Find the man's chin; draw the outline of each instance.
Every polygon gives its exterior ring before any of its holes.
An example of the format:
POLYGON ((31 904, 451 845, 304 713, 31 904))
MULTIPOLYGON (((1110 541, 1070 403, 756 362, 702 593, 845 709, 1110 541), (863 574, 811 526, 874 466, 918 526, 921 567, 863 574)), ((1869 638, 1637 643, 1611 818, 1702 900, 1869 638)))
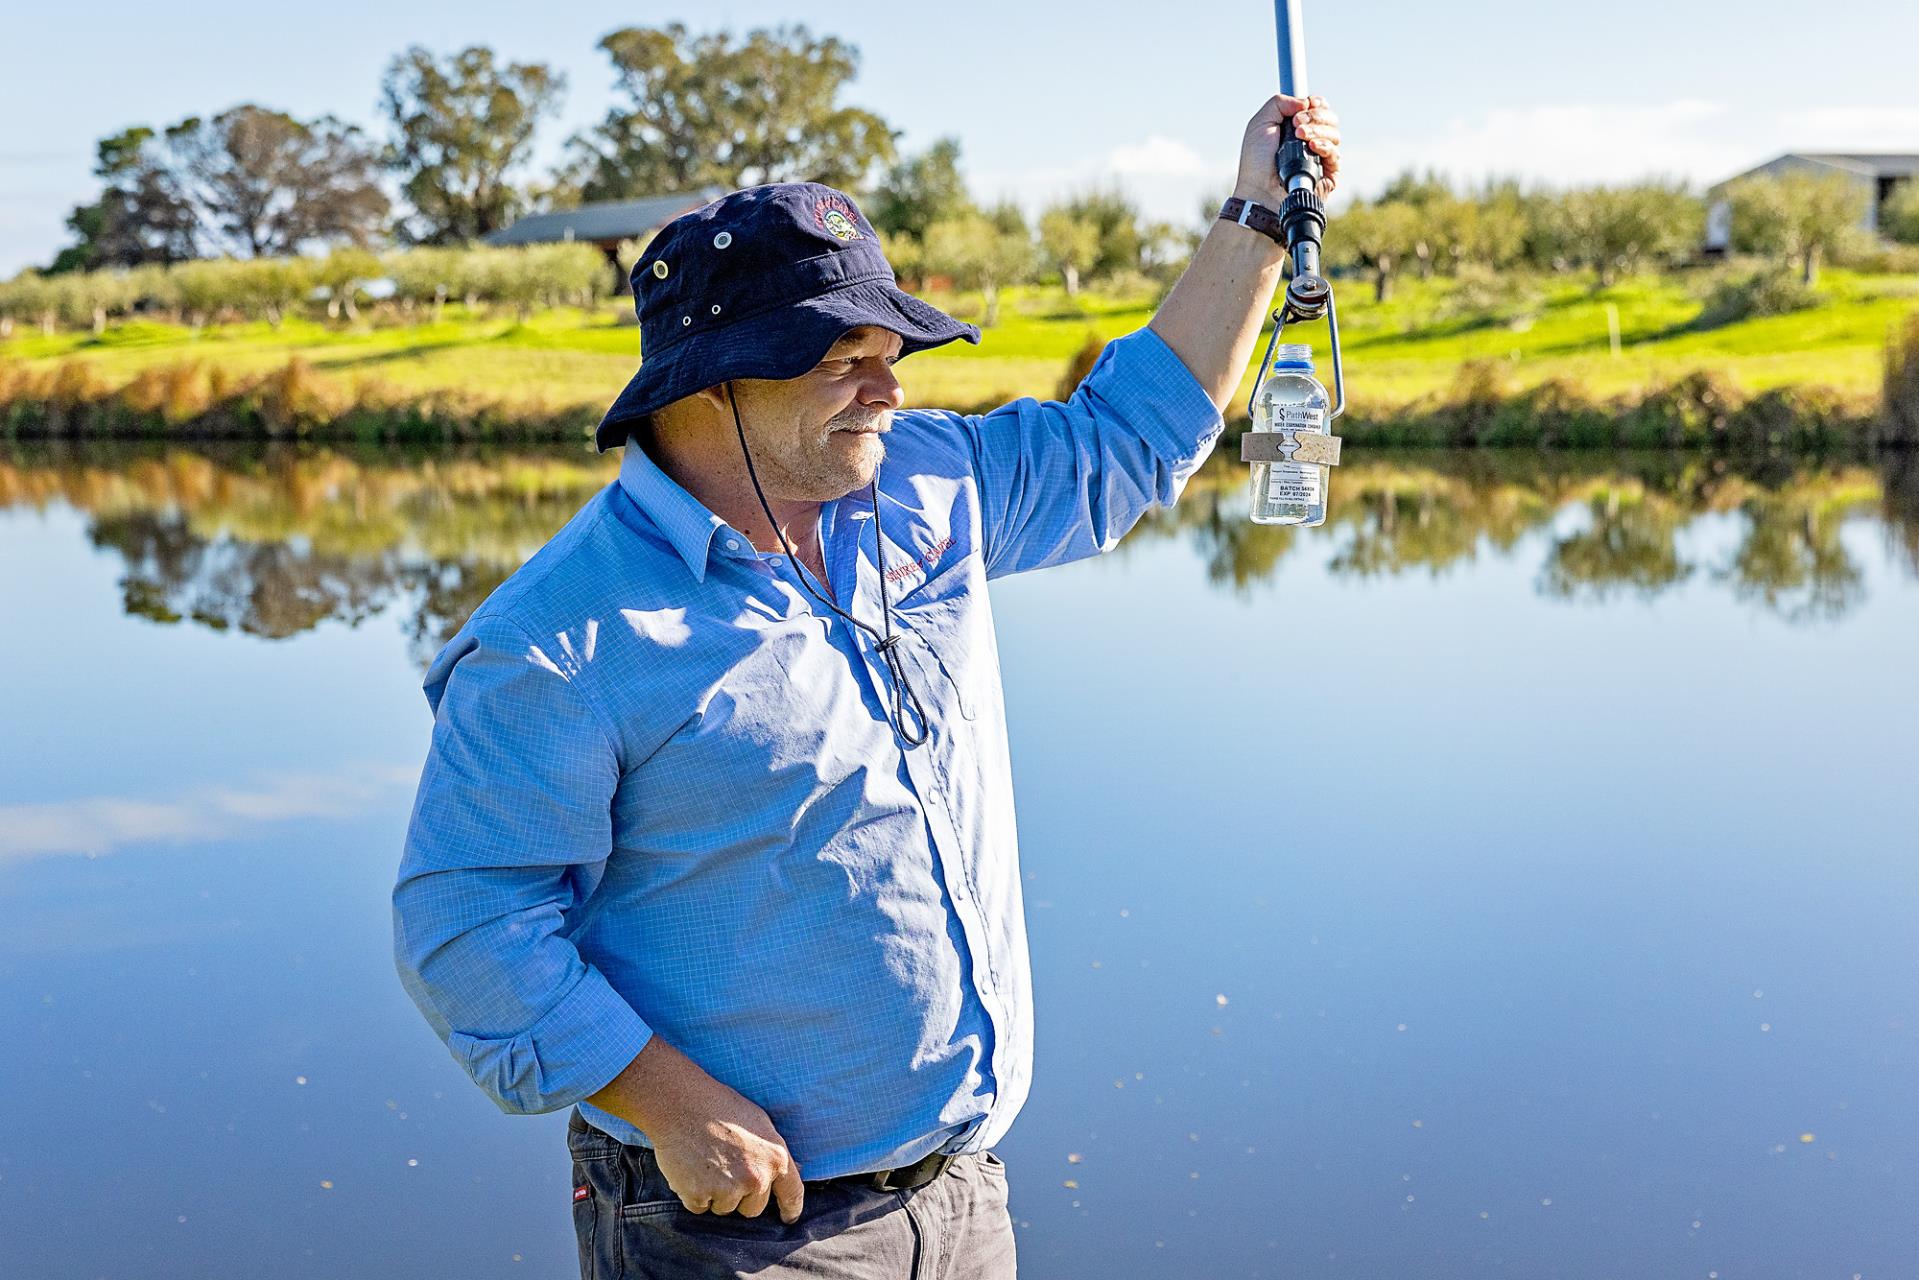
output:
POLYGON ((847 492, 870 484, 878 467, 885 457, 885 447, 881 433, 867 433, 835 432, 833 438, 839 458, 844 465, 840 473, 848 485, 847 492))
POLYGON ((832 501, 873 483, 873 474, 887 455, 887 446, 877 433, 854 437, 848 432, 833 432, 827 452, 831 458, 825 485, 831 492, 820 496, 818 501, 832 501))

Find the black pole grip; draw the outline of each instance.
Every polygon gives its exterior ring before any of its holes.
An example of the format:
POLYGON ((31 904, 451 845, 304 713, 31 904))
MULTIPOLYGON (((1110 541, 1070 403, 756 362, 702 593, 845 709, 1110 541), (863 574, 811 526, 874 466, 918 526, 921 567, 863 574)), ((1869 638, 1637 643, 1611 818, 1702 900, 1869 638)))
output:
POLYGON ((1311 178, 1310 189, 1316 192, 1323 174, 1322 160, 1296 133, 1293 116, 1282 119, 1281 143, 1275 158, 1276 168, 1283 185, 1290 186, 1290 179, 1303 173, 1311 178))
POLYGON ((1320 157, 1295 134, 1291 116, 1282 121, 1282 141, 1275 158, 1276 169, 1287 196, 1279 213, 1289 249, 1306 240, 1317 247, 1322 245, 1326 221, 1323 203, 1317 193, 1323 170, 1320 157), (1309 185, 1293 186, 1293 179, 1302 175, 1310 179, 1309 185))

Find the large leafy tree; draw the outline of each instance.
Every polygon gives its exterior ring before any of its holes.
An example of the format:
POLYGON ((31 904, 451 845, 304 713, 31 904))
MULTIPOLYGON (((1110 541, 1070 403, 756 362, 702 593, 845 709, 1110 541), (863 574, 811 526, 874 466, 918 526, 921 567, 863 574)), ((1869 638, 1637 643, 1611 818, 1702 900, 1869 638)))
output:
POLYGON ((959 169, 960 144, 956 138, 944 137, 934 142, 926 151, 894 162, 866 208, 875 228, 887 234, 923 237, 927 227, 938 219, 960 216, 974 207, 959 169))
POLYGON ((1523 262, 1526 258, 1528 226, 1526 198, 1516 178, 1488 178, 1482 188, 1470 194, 1468 198, 1476 209, 1475 224, 1476 259, 1494 269, 1503 270, 1523 262))
POLYGON ((358 130, 327 115, 309 123, 249 103, 207 119, 190 117, 158 133, 147 126, 134 126, 98 142, 95 175, 104 182, 100 199, 74 209, 66 221, 79 239, 56 259, 55 270, 172 262, 226 252, 255 257, 287 255, 309 244, 346 241, 363 246, 378 233, 389 203, 377 183, 379 159, 358 130))
POLYGON ((657 28, 628 27, 606 35, 598 45, 612 60, 619 99, 599 125, 572 138, 561 186, 589 201, 695 189, 710 182, 732 187, 773 181, 814 180, 858 191, 875 167, 895 160, 895 134, 876 113, 838 103, 840 92, 857 72, 858 50, 834 37, 814 38, 804 26, 752 30, 740 42, 727 32, 690 36, 682 23, 657 28))
POLYGON ((1139 209, 1117 186, 1108 188, 1097 187, 1074 194, 1051 207, 1071 219, 1087 223, 1096 228, 1099 248, 1097 255, 1081 272, 1083 277, 1100 278, 1119 271, 1140 269, 1142 241, 1139 209))
POLYGON ((1434 211, 1455 199, 1449 184, 1443 175, 1431 169, 1419 173, 1409 168, 1401 171, 1389 181, 1377 199, 1377 204, 1408 207, 1413 213, 1414 235, 1407 248, 1416 265, 1420 279, 1428 279, 1434 270, 1435 240, 1434 211))
POLYGON ((179 178, 203 216, 203 226, 230 248, 254 257, 287 255, 310 243, 347 241, 362 246, 376 236, 390 203, 376 182, 380 160, 358 129, 327 115, 305 124, 282 112, 249 104, 233 108, 207 121, 192 117, 166 131, 179 178))
POLYGON ((139 125, 98 141, 93 174, 104 183, 99 200, 75 208, 65 222, 79 242, 62 250, 52 266, 55 272, 180 261, 195 256, 197 215, 167 164, 163 146, 152 128, 139 125))
POLYGON ((388 164, 403 175, 402 191, 411 209, 396 225, 401 240, 438 245, 465 242, 507 225, 518 212, 524 198, 512 179, 513 171, 527 160, 539 121, 557 109, 565 78, 541 63, 499 65, 491 48, 475 45, 441 60, 417 45, 394 58, 382 81, 382 108, 395 133, 385 157, 388 164))

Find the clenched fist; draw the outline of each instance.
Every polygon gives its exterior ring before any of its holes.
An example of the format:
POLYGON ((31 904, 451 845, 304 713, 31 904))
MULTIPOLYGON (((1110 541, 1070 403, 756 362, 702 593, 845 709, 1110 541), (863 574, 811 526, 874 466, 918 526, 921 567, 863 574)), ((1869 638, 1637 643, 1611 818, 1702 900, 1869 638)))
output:
POLYGON ((690 1212, 759 1216, 774 1197, 778 1200, 782 1220, 790 1225, 802 1215, 804 1189, 799 1167, 764 1109, 706 1072, 682 1052, 655 1034, 617 1079, 587 1100, 641 1127, 653 1145, 656 1161, 668 1185, 690 1212))
POLYGON ((758 1217, 777 1196, 783 1221, 790 1224, 801 1216, 804 1190, 798 1166, 763 1110, 736 1093, 737 1102, 681 1131, 654 1135, 655 1158, 670 1187, 690 1211, 758 1217))
POLYGON ((1278 93, 1264 103, 1247 126, 1242 145, 1234 194, 1277 210, 1286 197, 1274 161, 1280 145, 1282 120, 1292 118, 1297 135, 1321 160, 1323 172, 1317 192, 1323 199, 1335 189, 1338 171, 1340 134, 1337 115, 1324 98, 1313 94, 1303 99, 1278 93))

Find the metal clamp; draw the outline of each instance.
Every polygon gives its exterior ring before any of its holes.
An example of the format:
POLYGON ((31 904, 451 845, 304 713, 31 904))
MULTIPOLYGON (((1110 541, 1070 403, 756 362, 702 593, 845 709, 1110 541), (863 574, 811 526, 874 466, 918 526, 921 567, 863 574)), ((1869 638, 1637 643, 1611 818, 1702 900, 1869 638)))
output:
POLYGON ((1343 438, 1319 432, 1291 427, 1282 427, 1267 431, 1247 431, 1240 438, 1241 460, 1247 462, 1287 462, 1338 465, 1343 438))
POLYGON ((1259 390, 1272 366, 1272 353, 1277 347, 1286 324, 1293 321, 1317 319, 1323 313, 1327 319, 1334 377, 1331 407, 1326 420, 1328 426, 1345 412, 1346 404, 1343 376, 1343 358, 1338 326, 1336 305, 1330 283, 1316 275, 1306 276, 1296 275, 1289 284, 1284 302, 1271 313, 1274 327, 1259 366, 1260 372, 1247 399, 1247 414, 1252 415, 1259 390))

